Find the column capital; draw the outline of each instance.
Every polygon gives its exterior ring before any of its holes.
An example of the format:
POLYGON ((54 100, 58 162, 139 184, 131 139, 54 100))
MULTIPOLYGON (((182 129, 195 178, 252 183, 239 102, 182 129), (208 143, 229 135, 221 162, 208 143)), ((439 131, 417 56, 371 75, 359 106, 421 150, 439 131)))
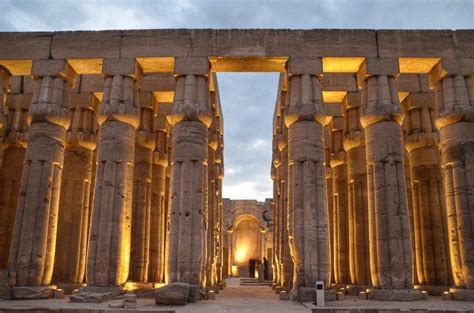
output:
POLYGON ((400 72, 399 67, 399 63, 398 58, 386 57, 388 58, 366 58, 361 65, 357 74, 357 81, 359 88, 363 88, 362 83, 370 77, 375 76, 390 76, 397 77, 400 72))
POLYGON ((34 77, 45 77, 47 76, 56 78, 60 78, 68 82, 72 86, 77 76, 77 74, 71 66, 64 60, 59 59, 49 60, 40 60, 33 60, 31 75, 34 77))
POLYGON ((330 153, 330 166, 334 168, 335 167, 341 165, 345 162, 345 152, 343 148, 344 121, 344 116, 334 116, 328 126, 332 134, 330 137, 331 138, 330 153))
POLYGON ((460 58, 442 58, 431 70, 428 75, 430 86, 431 88, 435 88, 435 84, 446 77, 455 76, 474 76, 474 59, 460 58))
POLYGON ((4 91, 2 90, 7 90, 10 83, 11 76, 12 76, 10 72, 5 67, 1 66, 0 67, 0 90, 1 88, 0 92, 4 91))
POLYGON ((140 80, 143 75, 142 70, 139 65, 134 58, 120 58, 116 59, 103 59, 102 73, 106 76, 117 76, 115 75, 130 77, 136 80, 140 80))
POLYGON ((26 120, 27 119, 28 111, 32 101, 32 94, 31 93, 27 94, 8 94, 5 108, 8 112, 8 115, 13 117, 8 119, 4 129, 6 129, 5 134, 4 140, 5 144, 15 146, 21 146, 26 147, 28 136, 28 128, 26 120))
POLYGON ((207 57, 176 57, 175 60, 175 66, 174 71, 175 75, 198 75, 209 76, 210 68, 210 63, 207 57))
POLYGON ((97 111, 99 104, 99 100, 91 93, 71 93, 69 96, 69 106, 72 117, 71 125, 66 134, 66 141, 69 146, 79 146, 90 150, 94 150, 96 146, 96 139, 97 121, 95 112, 97 111))
POLYGON ((304 75, 304 74, 321 76, 323 72, 322 65, 322 58, 311 58, 291 57, 287 62, 287 71, 289 76, 296 75, 304 75))
POLYGON ((139 96, 140 110, 140 123, 136 131, 136 144, 147 148, 151 150, 155 149, 155 133, 154 129, 155 119, 154 117, 157 105, 156 99, 152 92, 140 92, 139 96))

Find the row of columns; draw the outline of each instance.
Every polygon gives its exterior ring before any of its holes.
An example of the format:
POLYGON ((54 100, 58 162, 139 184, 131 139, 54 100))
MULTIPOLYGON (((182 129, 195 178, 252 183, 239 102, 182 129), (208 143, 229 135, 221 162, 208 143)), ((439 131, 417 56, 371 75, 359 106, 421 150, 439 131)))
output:
POLYGON ((128 280, 137 283, 183 281, 206 288, 215 286, 222 282, 222 246, 221 239, 222 209, 223 147, 222 118, 216 80, 210 83, 210 68, 207 58, 184 59, 176 58, 175 104, 158 103, 151 92, 140 92, 143 72, 134 59, 105 59, 103 64, 104 86, 102 103, 92 93, 81 92, 75 83, 77 75, 65 60, 34 60, 31 74, 35 79, 34 94, 7 94, 10 73, 1 67, 2 109, 5 101, 6 120, 2 120, 2 165, 0 173, 0 254, 0 266, 16 272, 16 286, 42 286, 52 284, 86 284, 98 287, 123 286, 128 280))
POLYGON ((301 60, 289 58, 286 75, 281 79, 274 124, 274 149, 273 164, 275 232, 274 282, 287 291, 314 286, 315 281, 324 281, 328 287, 332 284, 395 290, 412 289, 415 283, 424 286, 454 286, 458 288, 474 288, 472 282, 474 263, 472 255, 473 241, 474 184, 472 180, 474 125, 473 64, 468 59, 441 60, 429 73, 434 93, 411 93, 400 105, 396 80, 399 70, 397 59, 382 58, 366 59, 357 74, 359 92, 348 92, 341 105, 341 112, 328 118, 328 112, 323 103, 319 78, 322 73, 319 60, 301 60), (292 275, 280 270, 287 262, 282 246, 288 243, 291 253, 292 275), (283 284, 292 277, 292 285, 283 284))

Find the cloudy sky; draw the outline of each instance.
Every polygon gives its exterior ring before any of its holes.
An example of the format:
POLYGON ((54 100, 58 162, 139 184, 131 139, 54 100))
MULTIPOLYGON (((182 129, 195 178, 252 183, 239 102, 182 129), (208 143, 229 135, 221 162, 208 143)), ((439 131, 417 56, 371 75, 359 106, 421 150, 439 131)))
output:
MULTIPOLYGON (((33 31, 124 29, 183 28, 293 28, 310 29, 314 28, 429 29, 474 29, 474 0, 421 1, 411 0, 379 0, 367 1, 341 0, 295 1, 220 0, 215 1, 199 0, 178 0, 172 1, 146 0, 111 1, 63 0, 0 0, 2 15, 0 22, 0 31, 33 31)), ((226 174, 224 182, 224 197, 262 200, 266 197, 272 197, 272 184, 269 176, 271 156, 271 126, 278 79, 278 74, 234 74, 227 73, 218 75, 225 125, 225 158, 226 174)))

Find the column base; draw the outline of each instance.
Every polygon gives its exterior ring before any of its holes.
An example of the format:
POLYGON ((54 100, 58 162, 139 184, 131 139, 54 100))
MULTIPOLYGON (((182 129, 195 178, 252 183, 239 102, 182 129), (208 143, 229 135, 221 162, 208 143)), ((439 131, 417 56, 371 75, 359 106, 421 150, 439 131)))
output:
POLYGON ((371 286, 357 285, 347 285, 346 288, 346 294, 352 296, 359 296, 359 295, 361 291, 366 292, 366 290, 371 288, 371 286))
POLYGON ((426 285, 416 285, 415 288, 416 290, 425 291, 431 296, 441 296, 445 291, 449 291, 449 287, 448 286, 444 286, 426 285))
MULTIPOLYGON (((306 287, 301 287, 297 290, 292 290, 289 294, 289 300, 300 302, 300 303, 309 302, 315 303, 316 301, 316 288, 306 287)), ((336 291, 331 289, 329 289, 324 291, 325 295, 325 301, 335 301, 337 300, 336 291)))
POLYGON ((386 301, 416 301, 425 299, 421 291, 413 289, 377 289, 373 288, 367 290, 367 299, 371 300, 386 301))
POLYGON ((450 288, 449 291, 451 295, 453 300, 464 301, 474 301, 474 289, 451 288, 450 288))
POLYGON ((57 287, 64 290, 64 294, 69 295, 73 293, 73 290, 80 289, 86 286, 88 286, 84 283, 57 283, 57 287))
POLYGON ((11 299, 43 299, 52 298, 58 286, 52 285, 46 286, 18 286, 12 287, 11 292, 11 299))

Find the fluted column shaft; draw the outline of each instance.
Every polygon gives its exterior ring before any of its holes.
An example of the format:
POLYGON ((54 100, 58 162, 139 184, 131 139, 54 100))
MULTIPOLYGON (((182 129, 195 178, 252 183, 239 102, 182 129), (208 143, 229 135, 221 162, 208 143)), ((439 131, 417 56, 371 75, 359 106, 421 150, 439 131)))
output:
POLYGON ((167 120, 173 125, 172 154, 170 192, 170 223, 166 277, 166 282, 185 282, 203 287, 207 286, 205 269, 206 263, 208 226, 206 222, 209 213, 208 208, 208 166, 207 162, 208 144, 208 128, 211 123, 211 114, 209 104, 209 87, 208 82, 209 64, 207 58, 176 58, 175 68, 177 76, 174 102, 172 112, 167 120))
POLYGON ((20 189, 23 164, 27 142, 27 136, 28 122, 27 124, 28 109, 32 101, 32 94, 8 94, 5 108, 8 113, 5 121, 5 125, 3 143, 5 147, 3 158, 3 162, 0 171, 0 268, 6 268, 8 264, 9 253, 13 230, 17 205, 20 189))
POLYGON ((87 275, 87 283, 91 286, 120 286, 126 282, 129 273, 131 236, 131 219, 135 140, 135 131, 139 124, 139 113, 138 82, 140 74, 140 70, 134 59, 105 59, 104 66, 105 81, 103 101, 99 110, 98 119, 100 126, 100 133, 97 157, 97 169, 94 200, 88 252, 87 275))
POLYGON ((60 196, 58 223, 58 240, 56 246, 56 253, 53 279, 54 283, 82 283, 84 279, 88 236, 89 231, 90 199, 90 191, 92 178, 93 154, 96 147, 96 139, 97 121, 95 111, 98 106, 98 101, 92 93, 75 93, 70 95, 70 115, 72 116, 71 125, 66 134, 66 146, 60 196))
POLYGON ((449 244, 453 277, 455 287, 474 289, 474 238, 474 160, 472 156, 474 152, 474 82, 472 75, 474 66, 470 60, 443 60, 443 66, 449 74, 439 79, 436 85, 436 124, 440 132, 441 165, 444 177, 444 185, 446 196, 449 244))
MULTIPOLYGON (((291 253, 294 264, 293 285, 293 290, 297 290, 301 287, 314 287, 316 282, 322 280, 328 287, 330 280, 330 245, 328 224, 329 220, 327 207, 326 194, 323 143, 323 125, 326 121, 322 99, 321 83, 318 76, 311 74, 312 64, 299 63, 295 60, 290 59, 289 68, 288 112, 285 117, 285 122, 288 128, 288 227, 291 253)), ((314 60, 319 68, 319 60, 314 60)))
POLYGON ((158 113, 155 119, 155 149, 153 153, 152 176, 150 226, 150 253, 149 280, 155 282, 163 282, 165 271, 165 245, 167 238, 167 231, 168 217, 166 203, 166 171, 168 164, 168 154, 166 114, 170 112, 163 112, 164 105, 159 104, 158 109, 158 113))
POLYGON ((342 284, 346 284, 350 283, 349 268, 349 217, 347 191, 347 177, 346 156, 343 147, 343 143, 344 121, 342 116, 334 116, 329 125, 331 132, 331 148, 330 163, 332 170, 333 194, 333 219, 334 263, 335 283, 342 284))
POLYGON ((72 69, 63 60, 42 60, 33 62, 32 75, 37 77, 31 106, 29 112, 30 129, 23 170, 9 260, 9 268, 17 272, 16 286, 30 286, 49 285, 52 276, 54 261, 60 185, 64 158, 66 131, 70 123, 67 96, 68 86, 67 79, 74 76, 72 69))
POLYGON ((352 284, 362 286, 371 286, 370 269, 368 222, 367 176, 366 157, 364 131, 360 122, 360 93, 348 93, 344 102, 344 150, 346 151, 347 169, 347 184, 349 220, 349 263, 351 282, 352 284))
POLYGON ((412 94, 404 102, 405 111, 406 135, 406 146, 409 157, 412 191, 415 252, 417 283, 424 285, 442 285, 447 286, 449 283, 448 274, 449 251, 446 246, 447 240, 445 200, 443 196, 444 192, 440 163, 439 151, 437 146, 439 137, 434 124, 434 97, 429 94, 412 94))
MULTIPOLYGON (((369 237, 372 283, 374 287, 385 289, 408 289, 413 287, 412 259, 405 173, 403 163, 404 155, 401 129, 399 123, 401 122, 400 107, 394 78, 391 74, 377 73, 366 76, 362 83, 361 102, 361 122, 365 130, 367 166, 369 221, 369 237)), ((378 64, 383 60, 374 60, 378 64)))

